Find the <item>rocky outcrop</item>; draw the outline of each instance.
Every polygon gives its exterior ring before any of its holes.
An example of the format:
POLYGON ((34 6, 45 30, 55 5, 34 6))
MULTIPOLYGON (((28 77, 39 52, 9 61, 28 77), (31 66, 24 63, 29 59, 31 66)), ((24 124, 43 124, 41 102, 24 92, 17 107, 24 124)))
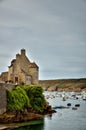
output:
POLYGON ((49 102, 46 102, 45 108, 42 114, 44 115, 49 114, 55 113, 56 111, 51 107, 53 106, 49 105, 49 102))
POLYGON ((45 108, 43 112, 39 113, 38 113, 31 108, 27 109, 26 109, 23 111, 9 111, 5 113, 0 115, 0 124, 7 123, 17 123, 20 122, 18 123, 23 122, 34 120, 41 119, 43 118, 43 115, 47 114, 51 114, 56 112, 56 111, 52 109, 52 107, 48 104, 50 103, 46 102, 45 108))
POLYGON ((15 115, 17 114, 11 114, 13 113, 9 114, 5 113, 6 114, 0 115, 0 121, 1 125, 3 123, 12 123, 23 122, 31 120, 39 119, 43 118, 43 116, 39 114, 31 113, 23 114, 19 114, 15 115))

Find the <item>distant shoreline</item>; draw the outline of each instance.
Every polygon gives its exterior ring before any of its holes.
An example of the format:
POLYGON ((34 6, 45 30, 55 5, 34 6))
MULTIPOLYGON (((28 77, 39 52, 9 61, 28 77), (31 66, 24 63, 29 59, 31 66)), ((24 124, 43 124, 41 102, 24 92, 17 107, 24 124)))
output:
POLYGON ((85 91, 86 93, 86 78, 78 78, 76 79, 58 79, 44 80, 39 80, 39 84, 42 85, 44 90, 52 91, 56 91, 54 90, 59 91, 78 91, 76 92, 81 91, 85 91))

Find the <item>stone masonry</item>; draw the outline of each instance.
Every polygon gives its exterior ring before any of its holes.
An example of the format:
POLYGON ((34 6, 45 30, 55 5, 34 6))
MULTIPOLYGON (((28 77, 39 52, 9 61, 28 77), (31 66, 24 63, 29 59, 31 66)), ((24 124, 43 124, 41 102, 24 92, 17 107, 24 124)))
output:
POLYGON ((4 84, 0 83, 0 114, 4 113, 6 110, 6 102, 7 104, 6 97, 6 89, 4 84))
POLYGON ((31 61, 27 58, 26 54, 26 50, 25 49, 21 49, 21 54, 16 54, 16 58, 11 61, 11 64, 8 68, 8 72, 3 72, 0 77, 2 81, 6 82, 10 82, 16 84, 24 83, 27 84, 38 84, 38 82, 39 68, 35 62, 29 62, 31 61))
POLYGON ((15 88, 15 86, 11 84, 4 83, 0 83, 0 114, 4 114, 2 113, 6 112, 7 99, 6 90, 7 89, 11 90, 10 91, 15 88))

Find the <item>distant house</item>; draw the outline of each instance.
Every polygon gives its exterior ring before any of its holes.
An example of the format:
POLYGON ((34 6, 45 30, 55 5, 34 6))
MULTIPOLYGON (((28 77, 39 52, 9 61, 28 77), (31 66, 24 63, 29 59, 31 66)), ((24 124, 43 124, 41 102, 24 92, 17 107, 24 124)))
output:
POLYGON ((31 61, 27 58, 26 54, 26 50, 25 49, 21 49, 21 54, 16 54, 16 58, 11 61, 11 64, 8 68, 8 72, 3 72, 0 77, 1 80, 7 82, 11 82, 15 84, 25 83, 26 84, 38 84, 39 66, 38 68, 38 65, 34 62, 29 62, 31 61))

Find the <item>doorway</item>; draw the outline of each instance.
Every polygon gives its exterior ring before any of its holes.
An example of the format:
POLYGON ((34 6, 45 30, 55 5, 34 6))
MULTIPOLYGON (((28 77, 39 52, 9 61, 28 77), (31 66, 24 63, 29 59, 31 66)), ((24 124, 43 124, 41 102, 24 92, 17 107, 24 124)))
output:
POLYGON ((15 77, 15 83, 18 83, 18 77, 15 77))

